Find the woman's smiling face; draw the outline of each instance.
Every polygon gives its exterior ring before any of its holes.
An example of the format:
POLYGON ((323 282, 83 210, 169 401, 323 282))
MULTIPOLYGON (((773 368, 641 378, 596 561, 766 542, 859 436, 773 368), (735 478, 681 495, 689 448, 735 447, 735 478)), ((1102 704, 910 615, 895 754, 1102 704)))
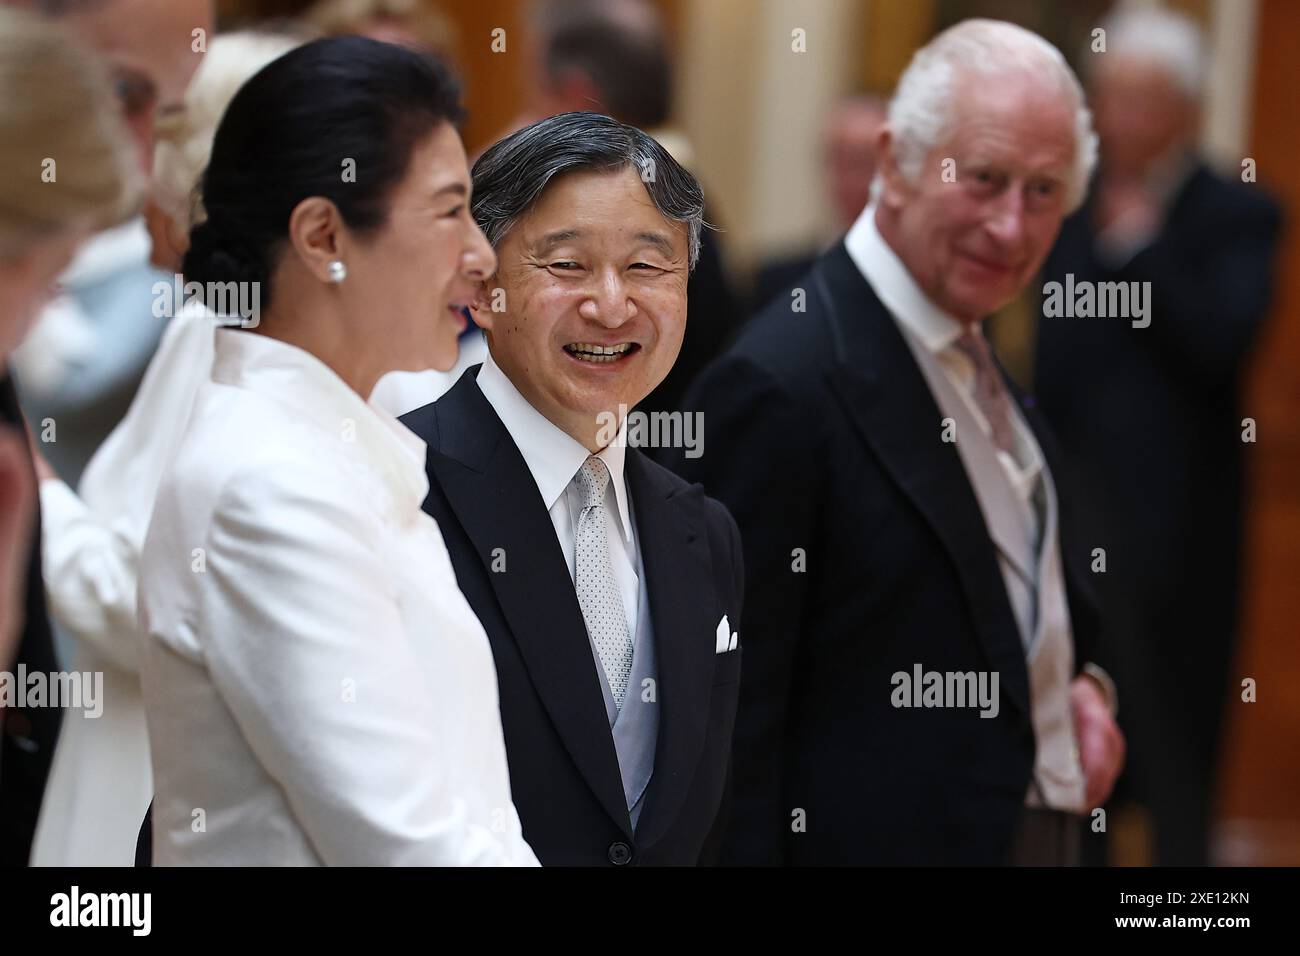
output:
POLYGON ((470 214, 470 179, 464 150, 456 129, 444 121, 413 149, 407 174, 393 190, 384 224, 376 234, 361 239, 350 257, 346 287, 365 311, 364 321, 390 343, 394 368, 447 370, 454 365, 458 352, 458 336, 467 324, 462 310, 472 302, 481 282, 496 269, 496 257, 470 214))

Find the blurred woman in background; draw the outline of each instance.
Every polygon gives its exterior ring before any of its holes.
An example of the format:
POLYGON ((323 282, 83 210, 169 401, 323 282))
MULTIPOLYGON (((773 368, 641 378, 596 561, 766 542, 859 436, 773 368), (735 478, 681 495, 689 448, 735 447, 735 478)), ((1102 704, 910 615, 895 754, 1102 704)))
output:
POLYGON ((0 279, 4 292, 0 305, 0 357, 6 357, 21 342, 56 279, 80 243, 94 231, 129 215, 138 203, 143 179, 134 167, 107 73, 57 27, 11 8, 0 8, 0 169, 0 279))
POLYGON ((0 426, 0 667, 9 668, 25 602, 43 601, 39 566, 28 567, 28 542, 35 509, 31 458, 7 363, 10 353, 25 337, 56 280, 80 243, 95 231, 123 220, 137 208, 143 184, 113 93, 112 82, 103 67, 55 26, 12 8, 0 7, 0 408, 4 424, 0 426))

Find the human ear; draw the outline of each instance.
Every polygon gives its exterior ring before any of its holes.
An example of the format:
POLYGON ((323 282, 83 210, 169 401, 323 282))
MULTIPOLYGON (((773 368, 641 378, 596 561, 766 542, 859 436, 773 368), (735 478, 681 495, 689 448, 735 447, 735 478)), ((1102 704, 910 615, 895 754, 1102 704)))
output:
POLYGON ((878 159, 877 164, 877 175, 881 177, 882 185, 879 202, 892 210, 898 210, 902 205, 910 186, 898 164, 895 152, 896 140, 888 123, 881 127, 877 135, 876 155, 878 159))
POLYGON ((470 305, 470 313, 476 325, 486 331, 492 331, 496 313, 492 307, 494 300, 504 299, 504 290, 499 288, 495 281, 496 277, 492 276, 478 284, 474 300, 470 305))
POLYGON ((292 249, 309 271, 324 283, 330 282, 330 263, 342 259, 346 265, 345 248, 347 244, 344 234, 346 230, 340 212, 332 201, 318 196, 303 199, 293 210, 289 218, 288 237, 292 249))

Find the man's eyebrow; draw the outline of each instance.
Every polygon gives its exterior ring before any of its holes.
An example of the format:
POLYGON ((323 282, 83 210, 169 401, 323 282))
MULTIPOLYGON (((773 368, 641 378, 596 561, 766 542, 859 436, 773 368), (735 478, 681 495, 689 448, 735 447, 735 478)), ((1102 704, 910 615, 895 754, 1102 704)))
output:
POLYGON ((676 253, 672 243, 668 237, 661 233, 648 233, 638 233, 635 237, 638 241, 653 246, 664 255, 670 258, 674 257, 676 253))
MULTIPOLYGON (((538 240, 535 250, 535 254, 544 255, 556 246, 562 243, 582 238, 582 231, 575 229, 563 229, 546 234, 538 240)), ((677 254, 670 239, 665 234, 654 232, 644 232, 635 234, 634 238, 637 242, 651 245, 667 257, 671 258, 677 254)))
POLYGON ((581 237, 581 231, 574 229, 563 229, 546 234, 539 239, 535 250, 537 254, 545 254, 558 245, 581 237))

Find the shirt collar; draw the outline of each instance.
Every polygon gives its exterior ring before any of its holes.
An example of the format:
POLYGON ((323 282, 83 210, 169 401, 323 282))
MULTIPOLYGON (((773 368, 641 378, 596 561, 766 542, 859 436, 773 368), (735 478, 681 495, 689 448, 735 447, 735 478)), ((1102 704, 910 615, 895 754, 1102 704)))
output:
MULTIPOLYGON (((527 401, 488 353, 475 381, 514 441, 536 483, 548 513, 564 493, 591 452, 544 416, 527 401)), ((610 474, 616 500, 620 529, 625 541, 631 542, 631 524, 624 474, 626 455, 626 419, 615 438, 595 456, 604 462, 610 474)))
POLYGON ((917 283, 903 262, 880 234, 875 223, 876 203, 868 204, 844 239, 847 252, 890 313, 933 354, 938 354, 953 344, 963 333, 963 324, 933 303, 917 283))
POLYGON ((214 382, 249 389, 292 410, 295 417, 341 437, 341 447, 352 450, 368 468, 380 474, 385 481, 409 493, 418 509, 428 492, 425 442, 380 407, 366 402, 326 364, 306 350, 263 334, 227 327, 215 328, 214 357, 211 377, 214 382))
MULTIPOLYGON (((850 229, 844 240, 847 252, 890 313, 928 351, 942 361, 956 356, 972 376, 974 372, 969 359, 954 348, 948 352, 963 332, 963 324, 933 303, 924 293, 902 261, 880 234, 875 224, 875 203, 865 209, 850 229)), ((1013 426, 1022 461, 1028 462, 1024 469, 1028 481, 1036 476, 1042 464, 1036 444, 1026 434, 1027 427, 1018 414, 1013 416, 1013 426)), ((1018 471, 1021 465, 1012 459, 1018 471)))

